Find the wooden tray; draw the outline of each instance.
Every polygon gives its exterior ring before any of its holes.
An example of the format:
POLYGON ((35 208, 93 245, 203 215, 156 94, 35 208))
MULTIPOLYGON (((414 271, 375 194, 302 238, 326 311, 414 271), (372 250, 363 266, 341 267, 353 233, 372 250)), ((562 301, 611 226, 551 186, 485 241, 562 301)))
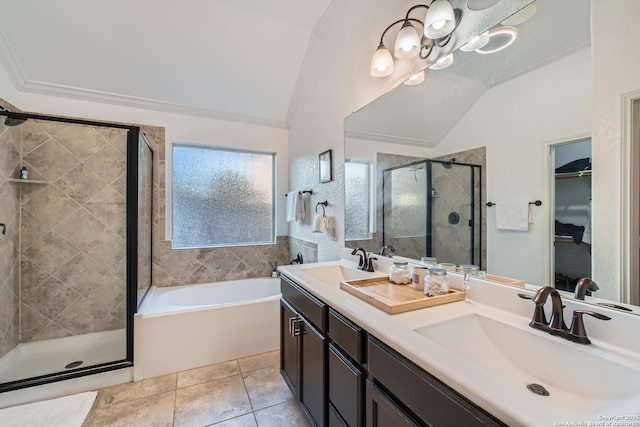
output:
POLYGON ((499 276, 487 273, 486 275, 486 279, 501 283, 506 284, 522 287, 524 287, 526 283, 522 280, 499 276))
POLYGON ((422 291, 413 289, 411 285, 397 285, 392 283, 386 278, 375 278, 371 279, 364 279, 344 281, 340 283, 340 288, 376 307, 390 314, 395 314, 462 300, 464 299, 464 293, 455 289, 451 289, 448 294, 430 297, 426 297, 422 291))

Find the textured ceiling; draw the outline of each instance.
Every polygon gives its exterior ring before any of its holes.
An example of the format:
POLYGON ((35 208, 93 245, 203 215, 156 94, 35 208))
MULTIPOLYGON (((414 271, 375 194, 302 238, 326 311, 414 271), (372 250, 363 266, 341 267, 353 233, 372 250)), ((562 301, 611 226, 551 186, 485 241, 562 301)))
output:
POLYGON ((185 0, 180 2, 164 0, 113 0, 107 1, 65 0, 52 1, 32 0, 11 1, 1 0, 0 29, 4 38, 1 48, 3 64, 14 74, 13 81, 27 88, 37 86, 61 91, 76 90, 119 95, 226 114, 255 117, 276 122, 284 122, 312 31, 330 4, 332 0, 185 0))

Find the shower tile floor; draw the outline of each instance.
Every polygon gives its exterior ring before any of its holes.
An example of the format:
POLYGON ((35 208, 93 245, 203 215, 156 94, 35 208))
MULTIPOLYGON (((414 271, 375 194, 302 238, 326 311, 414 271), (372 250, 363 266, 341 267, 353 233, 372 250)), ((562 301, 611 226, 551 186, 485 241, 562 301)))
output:
POLYGON ((82 427, 160 426, 191 427, 215 426, 222 427, 310 426, 281 376, 279 368, 279 350, 249 357, 148 379, 99 389, 96 400, 82 427))

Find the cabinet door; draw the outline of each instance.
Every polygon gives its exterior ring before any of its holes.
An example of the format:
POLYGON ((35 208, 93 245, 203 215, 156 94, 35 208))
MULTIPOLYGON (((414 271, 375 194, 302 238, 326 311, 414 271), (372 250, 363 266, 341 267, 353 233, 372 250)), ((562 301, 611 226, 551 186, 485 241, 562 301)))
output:
POLYGON ((302 335, 299 337, 301 340, 300 353, 300 366, 301 370, 300 385, 300 401, 308 414, 312 419, 316 426, 324 426, 328 407, 326 383, 326 364, 327 357, 328 339, 310 323, 304 319, 302 335))
POLYGON ((300 318, 290 305, 281 299, 280 308, 280 366, 282 375, 294 395, 299 399, 299 362, 298 337, 295 332, 301 328, 300 318))
POLYGON ((350 427, 362 427, 364 424, 364 382, 365 376, 361 368, 353 364, 333 343, 329 345, 329 400, 350 427))
POLYGON ((415 426, 419 426, 419 424, 413 420, 387 396, 370 381, 366 381, 366 427, 392 427, 415 426))

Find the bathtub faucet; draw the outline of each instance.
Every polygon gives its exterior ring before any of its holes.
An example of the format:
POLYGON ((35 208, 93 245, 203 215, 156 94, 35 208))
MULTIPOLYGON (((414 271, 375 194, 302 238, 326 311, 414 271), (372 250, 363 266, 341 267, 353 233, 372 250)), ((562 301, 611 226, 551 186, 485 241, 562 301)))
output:
POLYGON ((301 253, 299 252, 298 251, 296 258, 290 261, 290 265, 295 264, 303 264, 303 257, 301 253))

